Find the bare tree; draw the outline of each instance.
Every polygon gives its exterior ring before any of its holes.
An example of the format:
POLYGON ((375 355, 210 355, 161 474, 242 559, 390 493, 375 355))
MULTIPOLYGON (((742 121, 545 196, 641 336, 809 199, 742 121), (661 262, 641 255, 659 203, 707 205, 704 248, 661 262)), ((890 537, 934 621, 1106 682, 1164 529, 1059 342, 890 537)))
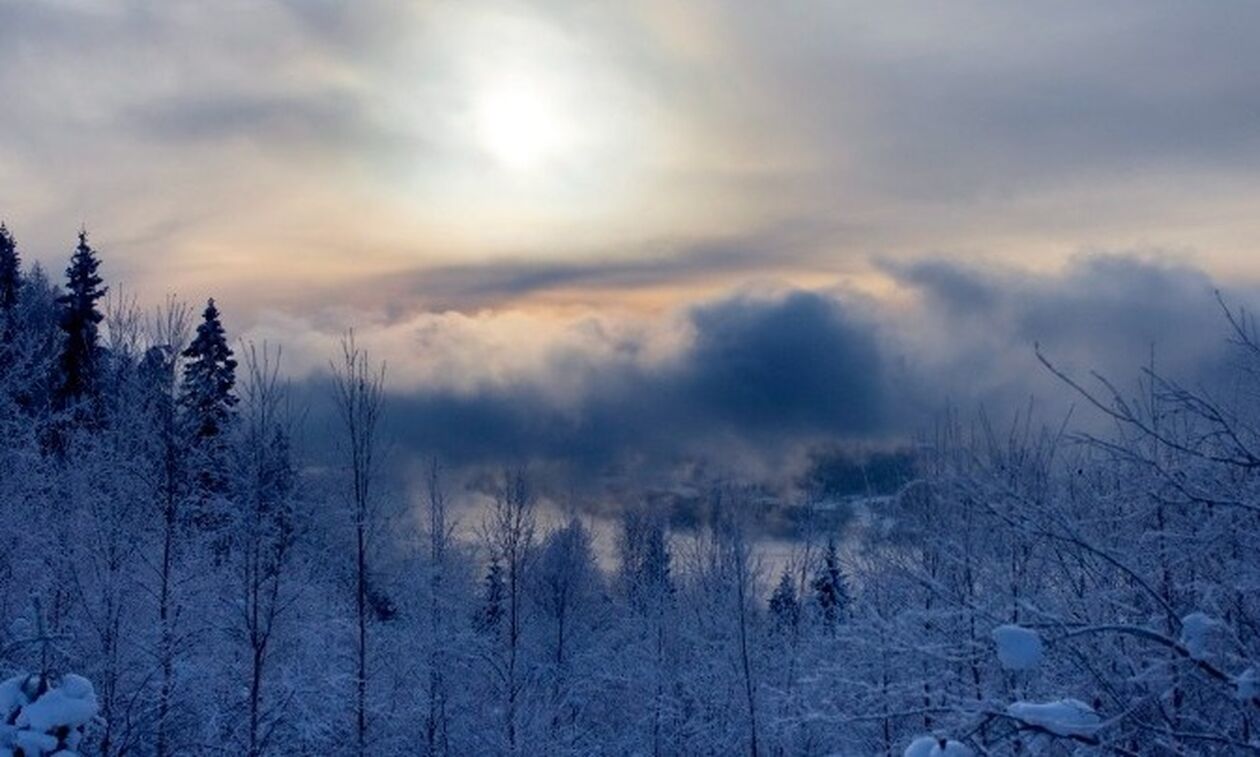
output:
POLYGON ((149 562, 157 578, 159 687, 155 747, 157 757, 166 757, 170 752, 170 720, 175 681, 176 638, 174 626, 179 503, 184 491, 184 451, 176 414, 178 360, 188 341, 191 312, 186 304, 168 296, 165 305, 157 310, 151 322, 151 344, 142 363, 142 373, 148 393, 147 413, 154 443, 149 470, 151 487, 158 507, 161 532, 157 559, 149 562))
POLYGON ((243 346, 245 374, 242 390, 242 420, 237 452, 236 488, 238 512, 237 534, 234 555, 241 594, 235 604, 235 620, 248 648, 247 698, 247 753, 253 757, 263 753, 269 734, 268 722, 277 715, 265 709, 266 675, 280 621, 292 603, 293 592, 286 587, 296 534, 292 505, 295 476, 290 454, 292 416, 287 401, 287 389, 280 377, 280 351, 252 345, 243 346))
POLYGON ((761 753, 761 745, 758 671, 754 658, 758 652, 754 644, 759 566, 748 535, 746 522, 749 505, 741 489, 719 483, 711 493, 711 522, 698 535, 692 549, 691 559, 695 596, 693 629, 701 643, 713 643, 716 654, 711 663, 723 662, 722 671, 712 673, 726 690, 726 699, 733 704, 741 699, 741 712, 727 723, 727 733, 714 736, 728 739, 726 750, 737 749, 734 734, 743 731, 746 751, 753 757, 761 753))
POLYGON ((562 737, 562 730, 571 727, 578 709, 572 700, 575 681, 571 680, 571 669, 584 641, 588 644, 592 598, 599 589, 598 569, 589 531, 574 514, 565 525, 550 531, 542 543, 531 583, 534 602, 551 625, 549 672, 551 709, 550 727, 554 738, 562 737))
POLYGON ((342 426, 343 452, 350 476, 348 497, 355 535, 356 689, 355 718, 356 747, 360 756, 366 752, 368 727, 367 706, 369 591, 369 523, 372 513, 374 487, 379 473, 379 432, 385 373, 385 364, 373 367, 366 352, 357 346, 352 330, 342 339, 342 362, 332 364, 334 397, 342 426))
POLYGON ((83 640, 93 651, 92 672, 98 684, 104 722, 98 747, 101 754, 119 754, 128 750, 137 737, 140 714, 134 706, 146 685, 135 618, 139 615, 138 568, 143 559, 143 543, 137 536, 146 520, 144 508, 151 493, 147 485, 149 469, 145 462, 152 438, 136 430, 147 428, 145 374, 137 370, 144 352, 145 318, 132 297, 117 295, 106 302, 107 343, 111 359, 102 383, 105 388, 100 408, 104 422, 97 433, 77 440, 78 462, 65 470, 71 501, 79 504, 77 523, 91 538, 74 540, 67 572, 78 597, 78 612, 90 633, 83 640))
POLYGON ((516 753, 520 746, 518 739, 518 711, 524 686, 521 668, 522 626, 524 583, 532 555, 536 528, 535 499, 527 474, 523 469, 507 470, 495 493, 493 506, 482 526, 483 538, 493 558, 500 562, 506 574, 507 625, 502 640, 502 658, 496 668, 504 699, 504 738, 509 752, 516 753))
POLYGON ((446 671, 448 628, 443 606, 449 568, 449 553, 453 536, 453 525, 448 522, 447 509, 447 496, 441 480, 441 466, 434 458, 430 463, 426 482, 427 530, 429 554, 429 630, 430 634, 428 690, 428 702, 425 724, 426 753, 432 757, 447 754, 449 741, 448 727, 446 671))
POLYGON ((749 736, 749 754, 753 757, 759 757, 759 731, 757 695, 757 684, 755 680, 750 646, 751 627, 757 568, 745 528, 733 519, 723 526, 724 536, 725 557, 734 587, 734 613, 738 634, 740 666, 747 709, 749 736))

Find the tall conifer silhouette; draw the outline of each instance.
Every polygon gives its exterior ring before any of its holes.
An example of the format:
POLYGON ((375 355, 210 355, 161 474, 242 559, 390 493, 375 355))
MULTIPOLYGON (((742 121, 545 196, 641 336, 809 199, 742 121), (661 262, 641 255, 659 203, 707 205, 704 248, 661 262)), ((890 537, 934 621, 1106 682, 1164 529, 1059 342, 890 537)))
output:
POLYGON ((15 239, 5 224, 0 223, 0 311, 7 312, 12 310, 17 304, 18 290, 21 284, 20 269, 20 259, 17 249, 15 239))
POLYGON ((836 541, 829 539, 820 565, 812 584, 815 594, 814 601, 824 628, 829 635, 834 635, 836 629, 844 620, 849 610, 850 600, 847 583, 840 566, 836 541))
POLYGON ((234 408, 239 400, 234 393, 236 361, 228 344, 215 301, 209 299, 192 343, 180 354, 186 359, 181 390, 178 400, 191 456, 192 480, 197 501, 193 511, 193 518, 201 528, 212 530, 221 529, 231 518, 220 501, 227 487, 227 432, 235 416, 234 408))
POLYGON ((208 301, 194 339, 181 355, 188 360, 184 367, 180 404, 184 411, 195 444, 221 436, 229 425, 238 399, 234 394, 236 361, 228 344, 217 307, 212 297, 208 301))
POLYGON ((0 222, 0 346, 11 343, 15 335, 15 313, 18 302, 18 295, 21 284, 20 259, 14 238, 5 225, 0 222))
POLYGON ((97 307, 98 301, 105 295, 107 288, 102 286, 103 280, 98 274, 99 260, 95 251, 88 243, 87 232, 81 229, 78 244, 66 272, 67 280, 65 293, 56 300, 60 308, 59 324, 64 336, 57 379, 53 395, 54 407, 64 409, 84 399, 93 398, 98 388, 100 353, 98 326, 103 317, 97 307))

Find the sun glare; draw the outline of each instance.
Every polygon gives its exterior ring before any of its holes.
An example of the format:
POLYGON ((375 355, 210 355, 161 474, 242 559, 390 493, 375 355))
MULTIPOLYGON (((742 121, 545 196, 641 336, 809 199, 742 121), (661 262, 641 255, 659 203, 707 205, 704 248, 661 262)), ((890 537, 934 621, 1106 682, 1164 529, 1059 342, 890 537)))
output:
POLYGON ((650 102, 634 85, 634 79, 592 38, 572 35, 565 24, 556 24, 520 9, 477 10, 453 3, 430 31, 432 45, 419 45, 397 64, 399 122, 416 124, 417 144, 425 146, 416 161, 402 162, 398 176, 409 188, 406 198, 479 240, 494 236, 496 245, 544 237, 563 226, 570 241, 574 225, 605 228, 615 219, 637 228, 641 187, 650 167, 645 147, 658 141, 650 102))
POLYGON ((489 86, 479 99, 476 112, 476 126, 480 142, 486 153, 503 166, 518 171, 537 169, 561 157, 571 147, 575 137, 575 128, 550 95, 535 83, 517 78, 509 78, 489 86))

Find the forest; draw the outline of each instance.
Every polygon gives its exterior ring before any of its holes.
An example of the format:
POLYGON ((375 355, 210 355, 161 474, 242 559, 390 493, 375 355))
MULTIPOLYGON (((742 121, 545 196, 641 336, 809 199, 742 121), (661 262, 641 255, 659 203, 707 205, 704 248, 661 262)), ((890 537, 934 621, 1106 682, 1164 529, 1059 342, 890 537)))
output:
POLYGON ((0 754, 719 755, 1243 754, 1260 752, 1260 337, 1252 317, 1221 299, 1220 336, 1232 344, 1231 374, 1215 388, 1188 387, 1150 367, 1134 388, 1068 372, 1038 350, 1037 356, 1105 425, 1043 424, 1027 413, 1003 422, 953 413, 925 419, 905 479, 891 495, 851 503, 852 518, 823 518, 826 491, 801 489, 799 529, 787 560, 770 564, 758 547, 756 491, 734 481, 713 481, 695 524, 682 528, 649 503, 623 503, 611 554, 605 560, 580 509, 565 518, 545 517, 528 459, 495 474, 490 505, 461 530, 442 460, 427 461, 419 497, 403 497, 387 483, 387 375, 349 332, 326 372, 329 454, 310 450, 279 345, 236 342, 213 300, 195 308, 174 298, 152 311, 109 293, 99 253, 81 231, 63 278, 24 262, 12 232, 0 226, 0 667, 0 754))

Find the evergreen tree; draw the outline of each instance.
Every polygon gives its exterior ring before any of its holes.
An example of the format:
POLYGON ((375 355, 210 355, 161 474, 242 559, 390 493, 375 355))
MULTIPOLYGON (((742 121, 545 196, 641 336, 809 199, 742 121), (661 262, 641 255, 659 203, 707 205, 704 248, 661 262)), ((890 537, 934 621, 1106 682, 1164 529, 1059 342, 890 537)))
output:
MULTIPOLYGON (((1 380, 16 367, 19 357, 15 354, 14 345, 18 332, 19 313, 18 304, 19 289, 21 285, 20 262, 14 239, 4 224, 0 224, 0 367, 0 385, 6 383, 1 380)), ((7 404, 5 400, 13 398, 19 393, 14 386, 0 386, 0 405, 7 404)))
POLYGON ((482 604, 475 614, 473 620, 474 631, 491 636, 497 632, 505 616, 504 602, 506 595, 506 590, 502 565, 496 556, 491 561, 486 575, 483 582, 482 604))
POLYGON ((182 354, 188 361, 184 368, 183 385, 179 401, 189 425, 194 444, 200 444, 221 436, 231 421, 238 398, 234 395, 236 361, 226 339, 219 313, 211 297, 203 313, 203 322, 198 326, 195 338, 182 354))
POLYGON ((671 565, 670 553, 666 541, 666 531, 660 522, 654 522, 647 532, 643 560, 639 567, 639 582, 641 586, 649 587, 663 596, 672 592, 671 565))
POLYGON ((20 259, 14 238, 5 225, 0 222, 0 341, 7 342, 11 341, 14 314, 18 304, 18 296, 21 285, 20 259))
POLYGON ((629 511, 625 516, 618 544, 621 566, 620 571, 623 588, 630 603, 638 611, 642 612, 655 603, 667 598, 672 594, 671 561, 665 528, 659 518, 629 511))
POLYGON ((784 634, 791 634, 798 624, 800 619, 800 606, 797 596, 793 578, 790 570, 785 570, 776 588, 769 601, 769 609, 775 623, 775 630, 784 634))
POLYGON ((180 354, 186 359, 178 402, 183 430, 186 434, 194 502, 189 514, 194 524, 203 531, 219 533, 212 543, 217 556, 222 557, 229 548, 230 534, 224 529, 234 517, 225 500, 228 488, 229 448, 227 435, 238 399, 234 393, 236 362, 228 345, 214 300, 209 299, 192 343, 180 354))
POLYGON ((86 231, 80 231, 78 244, 67 269, 67 284, 65 293, 57 299, 60 310, 60 328, 65 333, 59 364, 60 371, 53 395, 54 406, 61 410, 86 397, 92 397, 97 390, 100 354, 98 339, 98 325, 103 317, 96 304, 105 294, 108 288, 100 286, 104 280, 96 273, 100 263, 96 253, 89 245, 86 231))
POLYGON ((812 587, 815 593, 814 602, 823 626, 828 634, 833 634, 847 613, 850 601, 846 579, 840 569, 837 546, 833 537, 828 542, 823 558, 823 562, 812 583, 812 587))

